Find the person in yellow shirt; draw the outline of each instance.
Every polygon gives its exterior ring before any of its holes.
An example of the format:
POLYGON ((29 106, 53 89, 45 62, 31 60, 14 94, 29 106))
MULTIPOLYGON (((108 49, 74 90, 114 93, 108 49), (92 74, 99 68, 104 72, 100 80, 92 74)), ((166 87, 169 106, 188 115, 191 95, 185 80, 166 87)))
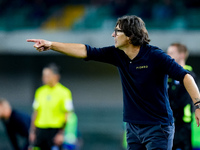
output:
POLYGON ((47 150, 51 150, 52 146, 56 146, 61 149, 62 144, 64 139, 64 129, 67 119, 67 117, 73 110, 72 95, 70 90, 59 82, 60 78, 59 68, 54 64, 50 64, 42 70, 42 80, 44 85, 38 88, 35 93, 35 98, 33 103, 33 107, 34 111, 32 115, 32 121, 29 136, 30 143, 32 143, 31 147, 35 147, 33 149, 47 150))

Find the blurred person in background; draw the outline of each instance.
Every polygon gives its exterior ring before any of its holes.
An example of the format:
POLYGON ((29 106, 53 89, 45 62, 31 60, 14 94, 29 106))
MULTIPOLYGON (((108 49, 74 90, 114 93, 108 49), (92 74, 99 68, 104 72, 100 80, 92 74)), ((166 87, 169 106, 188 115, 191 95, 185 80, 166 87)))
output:
POLYGON ((27 150, 28 148, 29 143, 28 141, 30 124, 31 122, 31 117, 27 114, 25 113, 12 108, 10 104, 6 99, 2 98, 0 98, 0 119, 2 120, 3 124, 4 125, 7 132, 7 134, 11 142, 12 146, 14 150, 27 150), (19 141, 21 139, 23 139, 23 146, 21 145, 19 141))
POLYGON ((61 150, 80 150, 82 148, 83 142, 80 132, 78 129, 78 118, 76 114, 76 113, 73 112, 68 115, 68 119, 66 125, 64 129, 64 141, 62 147, 63 149, 61 150))
POLYGON ((124 131, 122 137, 122 149, 125 149, 123 150, 127 149, 127 143, 126 138, 127 140, 126 133, 126 123, 124 121, 124 131))
MULTIPOLYGON (((169 85, 168 89, 170 104, 173 111, 175 122, 175 129, 174 144, 173 148, 174 150, 179 149, 183 150, 200 149, 200 137, 199 139, 200 131, 196 126, 195 119, 194 108, 191 102, 191 99, 185 88, 183 84, 173 79, 169 78, 168 81, 168 85, 169 85)), ((187 70, 189 71, 192 76, 196 79, 196 76, 194 72, 192 67, 188 65, 186 65, 187 57, 188 59, 189 54, 188 50, 186 46, 180 43, 172 43, 168 48, 167 53, 178 63, 187 70)))
MULTIPOLYGON (((173 150, 179 149, 184 150, 191 150, 192 148, 191 135, 191 124, 192 120, 193 106, 192 101, 188 93, 183 84, 176 80, 169 77, 168 82, 168 91, 170 104, 173 111, 173 114, 175 122, 175 132, 173 144, 173 150)), ((185 45, 178 43, 173 43, 168 47, 167 52, 167 54, 171 56, 177 63, 190 72, 190 73, 195 79, 195 75, 191 66, 187 65, 186 66, 186 61, 189 55, 188 49, 185 45)))
POLYGON ((130 150, 160 149, 171 150, 172 148, 174 132, 174 124, 173 115, 168 98, 167 83, 168 75, 177 80, 184 83, 185 87, 192 98, 192 99, 195 104, 196 109, 195 113, 197 126, 199 126, 200 116, 200 97, 198 88, 192 76, 169 56, 163 51, 157 47, 149 45, 150 40, 144 23, 142 19, 133 15, 131 16, 124 16, 118 19, 112 35, 115 41, 115 46, 111 46, 100 48, 92 47, 88 45, 72 43, 53 42, 40 39, 28 39, 27 42, 35 42, 34 46, 39 52, 51 49, 66 54, 66 55, 87 60, 93 60, 111 64, 118 67, 122 83, 124 104, 123 111, 123 121, 126 122, 127 140, 127 149, 130 150))
POLYGON ((34 150, 34 148, 38 148, 41 150, 51 150, 52 148, 57 149, 61 149, 64 141, 64 129, 66 124, 68 120, 68 116, 73 110, 72 95, 70 90, 64 86, 59 82, 60 78, 60 73, 58 66, 53 63, 43 68, 42 75, 42 80, 44 85, 38 88, 35 93, 35 98, 33 103, 33 107, 34 111, 32 115, 32 120, 29 138, 31 144, 30 149, 33 147, 34 150))

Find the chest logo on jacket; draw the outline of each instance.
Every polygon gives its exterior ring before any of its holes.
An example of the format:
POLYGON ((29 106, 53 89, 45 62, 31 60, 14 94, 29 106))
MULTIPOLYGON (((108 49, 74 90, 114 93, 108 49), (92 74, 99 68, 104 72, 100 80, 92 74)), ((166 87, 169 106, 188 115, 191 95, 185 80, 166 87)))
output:
POLYGON ((148 65, 143 65, 145 66, 137 66, 136 69, 147 69, 148 67, 148 65))

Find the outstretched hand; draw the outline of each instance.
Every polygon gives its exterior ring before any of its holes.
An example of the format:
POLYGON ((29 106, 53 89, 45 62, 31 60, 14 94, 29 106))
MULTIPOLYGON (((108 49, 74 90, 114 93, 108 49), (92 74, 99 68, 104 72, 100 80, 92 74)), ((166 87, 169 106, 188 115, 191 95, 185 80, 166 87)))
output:
POLYGON ((198 128, 200 124, 200 109, 196 109, 195 112, 195 117, 197 125, 198 128))
POLYGON ((40 52, 45 51, 51 49, 52 42, 41 39, 27 39, 27 42, 32 42, 36 43, 33 45, 36 49, 37 50, 40 52))

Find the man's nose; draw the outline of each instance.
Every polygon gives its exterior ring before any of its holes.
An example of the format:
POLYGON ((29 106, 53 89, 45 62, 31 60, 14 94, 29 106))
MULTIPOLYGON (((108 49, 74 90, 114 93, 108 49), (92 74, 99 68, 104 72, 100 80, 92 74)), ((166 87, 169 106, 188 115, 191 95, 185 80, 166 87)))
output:
POLYGON ((111 36, 114 37, 116 36, 114 31, 111 36))

